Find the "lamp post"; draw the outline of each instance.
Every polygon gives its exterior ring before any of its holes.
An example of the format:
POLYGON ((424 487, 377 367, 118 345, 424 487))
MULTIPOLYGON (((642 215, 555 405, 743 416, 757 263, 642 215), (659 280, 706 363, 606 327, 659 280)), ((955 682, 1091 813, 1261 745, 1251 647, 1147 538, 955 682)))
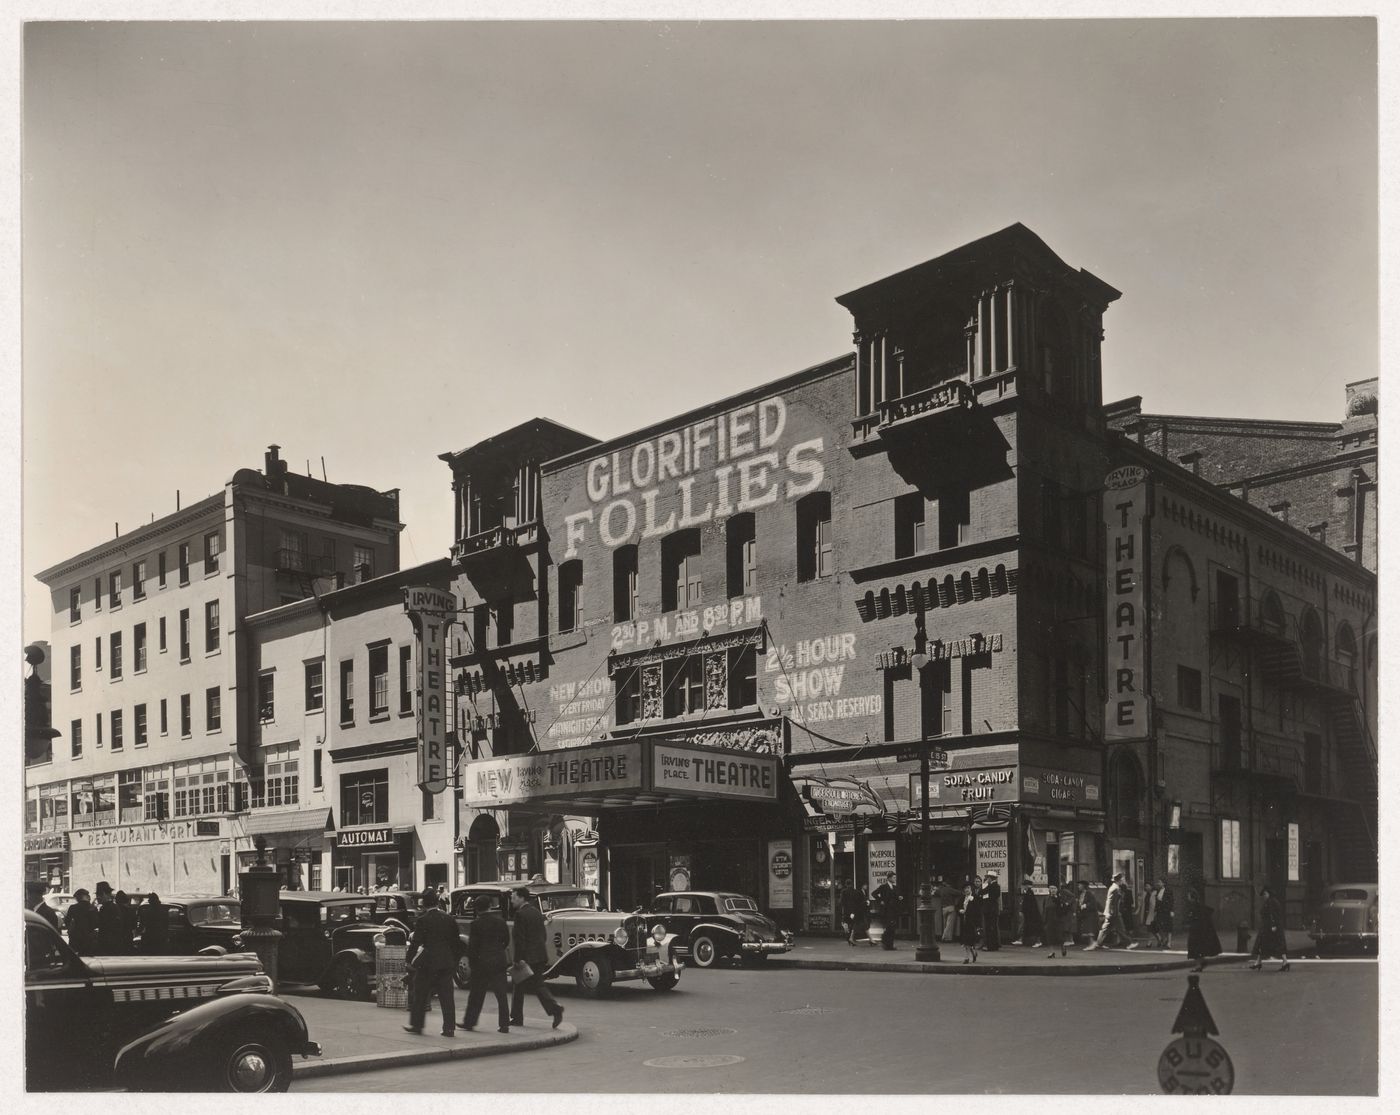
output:
POLYGON ((254 841, 257 856, 256 863, 247 871, 239 874, 241 919, 246 927, 241 935, 246 946, 258 956, 264 971, 272 980, 275 993, 278 987, 278 955, 281 932, 274 927, 280 911, 279 893, 280 882, 275 865, 266 862, 267 841, 260 834, 254 841))
MULTIPOLYGON (((919 943, 914 956, 917 961, 941 961, 941 954, 935 934, 935 899, 930 877, 931 858, 930 843, 930 759, 926 716, 921 713, 920 722, 921 739, 920 754, 921 827, 919 854, 920 875, 917 912, 919 943)), ((928 663, 922 626, 920 625, 916 650, 909 660, 915 677, 921 681, 922 672, 928 663)))

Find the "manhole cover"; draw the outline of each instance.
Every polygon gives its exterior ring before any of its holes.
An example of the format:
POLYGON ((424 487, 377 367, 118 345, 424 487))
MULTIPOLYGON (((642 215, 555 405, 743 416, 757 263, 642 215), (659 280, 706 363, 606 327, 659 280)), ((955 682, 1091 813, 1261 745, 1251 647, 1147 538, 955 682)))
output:
POLYGON ((703 1068, 729 1066, 744 1061, 745 1057, 734 1055, 675 1055, 650 1059, 643 1062, 646 1067, 667 1068, 703 1068))
POLYGON ((665 1031, 662 1036, 669 1037, 694 1038, 704 1038, 728 1035, 736 1033, 734 1028, 699 1028, 697 1029, 681 1029, 665 1031))
POLYGON ((787 1015, 819 1015, 833 1012, 834 1008, 807 1006, 804 1007, 793 1008, 777 1012, 787 1015))

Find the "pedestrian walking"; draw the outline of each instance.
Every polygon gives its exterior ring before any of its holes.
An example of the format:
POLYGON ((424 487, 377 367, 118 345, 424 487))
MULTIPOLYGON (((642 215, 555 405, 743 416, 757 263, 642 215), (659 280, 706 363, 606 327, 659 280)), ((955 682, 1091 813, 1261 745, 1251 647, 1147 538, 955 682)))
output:
POLYGON ((543 917, 539 909, 530 902, 528 887, 518 887, 512 892, 511 903, 514 913, 513 944, 517 970, 514 980, 510 1025, 523 1026, 523 1001, 526 993, 533 993, 546 1013, 552 1016, 553 1025, 556 1029, 562 1020, 564 1009, 554 998, 545 984, 545 975, 548 965, 543 917))
POLYGON ((1043 943, 1044 935, 1040 905, 1030 881, 1026 880, 1023 884, 1021 894, 1021 943, 1028 947, 1038 947, 1043 943))
POLYGON ((871 922, 871 900, 864 887, 855 889, 854 903, 855 907, 855 927, 853 931, 854 943, 859 944, 862 940, 873 947, 874 943, 869 935, 871 922))
POLYGON ((960 940, 967 954, 963 964, 976 962, 978 953, 979 929, 981 919, 979 907, 980 899, 972 884, 965 885, 959 909, 960 925, 960 940))
POLYGON ((846 937, 848 944, 854 947, 855 943, 857 900, 857 892, 849 879, 844 879, 839 895, 839 906, 842 925, 846 930, 846 937))
POLYGON ((1131 880, 1124 874, 1120 887, 1119 910, 1123 935, 1127 949, 1135 949, 1140 945, 1136 938, 1138 927, 1138 915, 1135 892, 1131 880))
POLYGON ((1085 951, 1090 951, 1104 947, 1115 947, 1126 940, 1126 932, 1123 921, 1123 904, 1126 891, 1123 872, 1118 872, 1113 875, 1111 884, 1105 897, 1103 919, 1098 935, 1090 945, 1086 946, 1085 951))
POLYGON ((1222 950, 1213 919, 1213 909, 1205 905, 1198 891, 1192 890, 1187 895, 1184 908, 1184 922, 1187 934, 1187 958, 1198 961, 1193 971, 1199 972, 1205 970, 1207 958, 1220 955, 1222 950))
POLYGON ((1279 971, 1289 971, 1290 962, 1287 956, 1282 907, 1270 887, 1266 886, 1261 889, 1260 929, 1256 935, 1249 968, 1260 971, 1264 958, 1277 957, 1282 960, 1279 971))
POLYGON ((1173 895, 1165 882, 1159 879, 1154 914, 1151 926, 1159 948, 1168 949, 1172 947, 1174 907, 1173 895))
POLYGON ((510 1020, 509 988, 507 974, 509 963, 507 950, 510 943, 510 931, 505 921, 492 908, 492 896, 479 894, 472 898, 473 919, 466 948, 470 974, 467 1005, 461 1025, 467 1031, 474 1030, 488 991, 495 996, 498 1014, 498 1032, 508 1033, 510 1020))
POLYGON ((941 910, 943 921, 941 941, 950 943, 958 938, 958 909, 962 894, 950 881, 938 875, 935 887, 935 898, 941 910))
POLYGON ((881 948, 886 951, 894 951, 895 923, 902 898, 895 889, 896 875, 891 871, 885 876, 885 880, 872 894, 872 903, 876 905, 882 924, 881 948))
POLYGON ((1069 898, 1061 893, 1057 885, 1051 883, 1041 907, 1042 935, 1043 943, 1050 948, 1049 957, 1054 958, 1056 947, 1060 950, 1062 956, 1067 956, 1067 948, 1065 943, 1066 931, 1071 912, 1069 898))
POLYGON ((116 902, 110 884, 104 880, 98 883, 96 889, 98 928, 97 951, 99 955, 125 955, 131 953, 131 940, 121 911, 116 902))
POLYGON ((137 907, 137 912, 142 952, 151 955, 160 955, 165 953, 168 947, 169 916, 167 909, 156 893, 152 892, 147 898, 146 902, 137 907))
POLYGON ((1093 939, 1097 935, 1100 910, 1097 900, 1093 894, 1087 881, 1081 881, 1078 885, 1078 895, 1075 903, 1074 944, 1081 945, 1093 939))
POLYGON ((423 911, 416 920, 406 957, 407 966, 413 974, 409 1024, 403 1028, 410 1033, 421 1035, 429 1002, 435 992, 438 996, 442 1017, 442 1035, 452 1037, 455 1031, 455 1005, 453 975, 462 947, 456 920, 436 907, 436 891, 429 887, 422 894, 423 911))
POLYGON ((1140 923, 1142 929, 1155 938, 1155 932, 1153 926, 1156 913, 1157 893, 1157 883, 1149 880, 1146 885, 1142 907, 1140 923))
POLYGON ((74 893, 75 901, 69 907, 64 916, 64 928, 67 933, 70 946, 80 955, 97 955, 99 951, 99 914, 92 902, 90 892, 85 888, 80 888, 74 893))
POLYGON ((133 953, 137 950, 135 943, 140 931, 139 916, 139 910, 131 895, 124 891, 116 891, 115 900, 122 917, 124 940, 129 942, 128 951, 133 953))
POLYGON ((41 881, 32 880, 26 882, 26 907, 41 916, 52 925, 55 930, 59 930, 59 918, 56 910, 45 902, 46 885, 41 881))
POLYGON ((1001 890, 997 876, 989 872, 985 877, 983 886, 978 901, 978 906, 982 919, 982 948, 987 951, 997 951, 1000 947, 1000 930, 999 923, 1001 900, 1001 890))

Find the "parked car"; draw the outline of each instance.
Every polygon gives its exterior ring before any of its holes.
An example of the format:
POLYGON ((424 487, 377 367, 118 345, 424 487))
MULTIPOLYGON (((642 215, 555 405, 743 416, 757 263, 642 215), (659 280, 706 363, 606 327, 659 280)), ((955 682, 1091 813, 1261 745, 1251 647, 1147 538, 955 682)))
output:
POLYGON ((653 900, 649 908, 650 917, 676 936, 675 952, 698 967, 710 967, 722 961, 734 959, 762 961, 769 955, 791 951, 793 933, 781 929, 760 911, 752 898, 732 892, 663 892, 653 900))
POLYGON ((378 892, 367 896, 374 900, 374 920, 381 924, 397 922, 411 931, 418 917, 422 912, 418 894, 406 894, 400 891, 378 892))
POLYGON ((1319 956, 1329 951, 1356 950, 1372 953, 1378 953, 1378 885, 1374 883, 1340 884, 1327 888, 1323 903, 1307 931, 1319 956))
POLYGON ((24 912, 27 1086, 31 1090, 75 1090, 81 1088, 124 1087, 139 1090, 261 1092, 286 1091, 291 1079, 293 1055, 319 1056, 321 1047, 310 1039, 302 1015, 270 992, 273 985, 254 955, 79 957, 39 914, 24 912))
MULTIPOLYGON (((506 880, 464 886, 451 891, 451 910, 465 937, 475 914, 470 905, 473 896, 486 895, 492 900, 493 908, 513 926, 509 898, 515 886, 528 885, 530 902, 543 912, 550 965, 545 978, 573 977, 581 992, 592 997, 606 997, 615 981, 645 979, 655 991, 668 991, 678 984, 682 964, 670 954, 671 938, 665 933, 653 933, 646 918, 638 914, 619 914, 602 910, 595 890, 564 884, 517 884, 506 880)), ((466 986, 468 970, 464 959, 456 972, 458 986, 466 986)))
POLYGON ((241 931, 241 907, 238 899, 230 896, 175 896, 164 900, 169 923, 166 952, 175 955, 195 954, 206 948, 215 948, 227 951, 234 950, 234 942, 241 931))

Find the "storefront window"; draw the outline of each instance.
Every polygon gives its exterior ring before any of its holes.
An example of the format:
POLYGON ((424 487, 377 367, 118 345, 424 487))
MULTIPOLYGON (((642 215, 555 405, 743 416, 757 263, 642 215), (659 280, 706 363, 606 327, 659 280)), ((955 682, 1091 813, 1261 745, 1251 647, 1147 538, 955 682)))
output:
POLYGON ((815 931, 833 930, 835 923, 833 869, 830 837, 823 833, 808 836, 807 873, 808 885, 805 918, 806 928, 815 931))

